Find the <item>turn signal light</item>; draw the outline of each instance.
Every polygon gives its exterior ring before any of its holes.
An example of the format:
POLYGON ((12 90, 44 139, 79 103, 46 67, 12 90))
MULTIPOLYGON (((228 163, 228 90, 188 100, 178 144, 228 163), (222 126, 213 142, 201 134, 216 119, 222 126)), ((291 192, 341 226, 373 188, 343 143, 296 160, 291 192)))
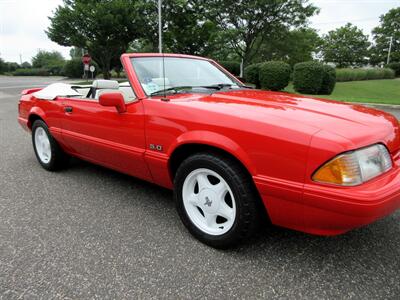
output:
POLYGON ((312 179, 317 182, 348 186, 352 186, 361 184, 384 173, 392 168, 392 161, 389 153, 386 147, 381 144, 372 146, 340 155, 327 163, 317 170, 312 179))

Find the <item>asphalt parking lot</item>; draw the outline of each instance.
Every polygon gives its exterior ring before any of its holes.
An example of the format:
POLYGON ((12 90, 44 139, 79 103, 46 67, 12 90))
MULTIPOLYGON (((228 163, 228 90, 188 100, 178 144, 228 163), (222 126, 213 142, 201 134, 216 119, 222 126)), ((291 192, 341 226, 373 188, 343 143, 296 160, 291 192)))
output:
POLYGON ((253 241, 237 249, 221 251, 210 248, 193 239, 180 222, 174 208, 172 192, 144 182, 82 161, 74 160, 69 169, 56 173, 48 173, 39 166, 32 150, 30 136, 20 128, 16 120, 18 95, 24 87, 37 86, 56 80, 47 78, 14 78, 0 77, 0 299, 47 299, 52 298, 93 299, 164 298, 179 299, 218 298, 223 299, 236 298, 379 299, 400 299, 400 211, 376 223, 341 236, 328 238, 317 237, 275 227, 262 229, 253 241))

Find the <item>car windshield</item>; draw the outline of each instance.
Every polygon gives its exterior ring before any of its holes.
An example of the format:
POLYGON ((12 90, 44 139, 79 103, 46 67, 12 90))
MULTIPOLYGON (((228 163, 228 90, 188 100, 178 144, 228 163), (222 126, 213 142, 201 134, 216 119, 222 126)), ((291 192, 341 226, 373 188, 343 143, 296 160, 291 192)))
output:
POLYGON ((206 60, 188 58, 168 57, 164 57, 165 65, 163 69, 163 57, 140 57, 131 59, 132 63, 139 80, 143 88, 147 95, 157 94, 157 92, 167 91, 178 92, 179 90, 200 89, 220 89, 228 87, 231 88, 239 88, 238 83, 227 74, 223 72, 213 64, 206 60))

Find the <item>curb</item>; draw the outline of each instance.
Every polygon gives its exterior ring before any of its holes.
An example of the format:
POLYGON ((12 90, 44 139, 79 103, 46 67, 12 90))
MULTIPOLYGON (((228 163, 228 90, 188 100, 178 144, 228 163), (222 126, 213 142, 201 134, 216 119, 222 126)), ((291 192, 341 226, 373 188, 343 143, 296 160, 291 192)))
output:
POLYGON ((400 105, 388 104, 369 103, 354 102, 347 102, 345 103, 352 104, 357 104, 361 105, 375 108, 380 109, 391 109, 400 110, 400 105))

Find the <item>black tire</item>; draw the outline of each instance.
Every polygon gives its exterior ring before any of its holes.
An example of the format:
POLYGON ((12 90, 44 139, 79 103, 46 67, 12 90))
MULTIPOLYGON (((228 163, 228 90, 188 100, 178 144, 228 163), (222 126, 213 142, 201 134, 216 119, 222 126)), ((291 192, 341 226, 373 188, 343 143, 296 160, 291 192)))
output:
POLYGON ((259 207, 259 195, 255 188, 251 178, 240 164, 234 160, 226 157, 205 153, 199 153, 191 156, 182 162, 177 171, 174 182, 175 187, 174 192, 174 196, 178 213, 182 221, 192 235, 202 242, 212 247, 225 249, 235 246, 250 238, 259 224, 260 216, 259 207), (212 235, 205 232, 193 223, 185 209, 182 192, 184 183, 187 176, 193 171, 201 168, 206 168, 215 172, 223 178, 229 186, 233 194, 236 204, 236 215, 232 226, 229 231, 220 235, 212 235))
POLYGON ((69 161, 69 157, 61 148, 57 142, 52 136, 45 122, 41 120, 35 120, 32 126, 32 142, 36 157, 41 166, 45 169, 49 171, 56 171, 66 167, 69 161), (35 134, 39 127, 43 129, 47 135, 50 144, 51 156, 50 160, 47 162, 43 162, 38 153, 37 147, 35 143, 35 134))

